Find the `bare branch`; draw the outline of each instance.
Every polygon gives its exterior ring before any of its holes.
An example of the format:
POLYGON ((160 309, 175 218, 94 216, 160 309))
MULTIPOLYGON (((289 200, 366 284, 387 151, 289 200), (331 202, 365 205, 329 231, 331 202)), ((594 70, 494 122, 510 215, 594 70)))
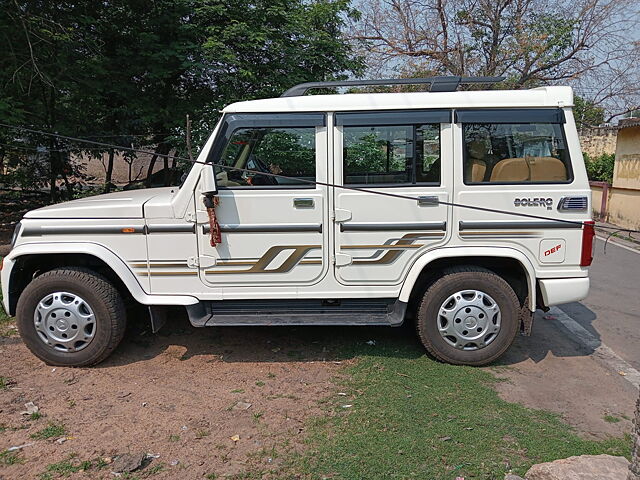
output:
POLYGON ((604 107, 611 113, 625 111, 638 103, 640 93, 640 45, 629 41, 640 24, 639 5, 633 0, 370 0, 356 5, 362 12, 361 19, 352 25, 352 40, 360 44, 373 70, 388 73, 393 70, 407 76, 425 72, 458 75, 506 75, 512 85, 527 87, 547 84, 568 83, 576 86, 578 92, 589 92, 589 100, 604 107))

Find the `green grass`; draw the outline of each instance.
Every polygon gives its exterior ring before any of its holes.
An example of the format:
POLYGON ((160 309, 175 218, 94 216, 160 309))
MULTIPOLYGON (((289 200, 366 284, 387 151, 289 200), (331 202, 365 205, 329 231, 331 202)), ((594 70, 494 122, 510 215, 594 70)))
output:
POLYGON ((166 469, 166 467, 165 463, 159 463, 157 464, 149 467, 144 473, 145 477, 147 477, 155 475, 162 472, 166 469))
POLYGON ((51 480, 55 478, 59 478, 68 477, 75 473, 96 470, 101 470, 108 465, 100 457, 93 460, 80 460, 77 454, 71 453, 65 460, 51 464, 46 467, 46 471, 41 473, 38 477, 39 480, 51 480))
POLYGON ((21 456, 19 451, 10 452, 7 450, 2 450, 0 453, 0 465, 9 466, 9 465, 20 464, 24 462, 24 460, 21 456))
POLYGON ((605 422, 610 423, 617 423, 621 421, 621 419, 615 416, 611 415, 606 415, 603 417, 605 422))
POLYGON ((42 418, 43 414, 42 413, 38 411, 39 412, 34 412, 30 414, 29 418, 31 419, 29 420, 35 421, 41 418, 42 418))
POLYGON ((8 377, 0 376, 0 391, 3 390, 7 390, 9 387, 13 382, 8 377))
POLYGON ((31 435, 30 437, 37 440, 41 440, 60 437, 66 435, 66 428, 61 424, 50 422, 46 427, 39 431, 31 435))
POLYGON ((348 397, 336 396, 326 402, 327 415, 312 421, 306 452, 301 456, 293 459, 288 467, 294 472, 313 479, 409 478, 452 479, 458 476, 466 478, 501 478, 509 471, 523 475, 532 464, 583 454, 630 455, 631 438, 613 438, 598 442, 581 438, 555 414, 531 409, 501 400, 491 386, 497 381, 490 372, 475 368, 444 365, 429 359, 418 346, 404 339, 378 340, 375 349, 358 347, 348 354, 357 358, 356 364, 345 370, 350 379, 339 386, 340 390, 348 393, 348 397), (351 408, 341 408, 346 404, 352 404, 351 408))

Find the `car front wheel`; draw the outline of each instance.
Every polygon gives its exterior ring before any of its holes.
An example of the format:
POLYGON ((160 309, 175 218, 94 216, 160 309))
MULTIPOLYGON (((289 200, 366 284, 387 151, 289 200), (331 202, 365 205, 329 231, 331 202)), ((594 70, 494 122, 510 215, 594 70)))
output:
POLYGON ((32 353, 50 365, 81 367, 94 365, 105 359, 118 345, 123 337, 126 325, 126 317, 124 303, 117 289, 105 277, 86 269, 69 267, 51 270, 37 277, 25 288, 18 301, 16 314, 18 327, 21 337, 32 353))

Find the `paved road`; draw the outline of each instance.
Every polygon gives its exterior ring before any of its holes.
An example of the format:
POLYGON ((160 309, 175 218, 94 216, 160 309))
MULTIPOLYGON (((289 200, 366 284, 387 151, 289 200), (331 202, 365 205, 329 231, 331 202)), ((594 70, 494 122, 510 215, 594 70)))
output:
POLYGON ((559 307, 636 369, 640 371, 640 253, 635 253, 610 242, 604 255, 604 241, 597 239, 595 258, 590 270, 591 286, 589 296, 581 302, 564 305, 559 307))

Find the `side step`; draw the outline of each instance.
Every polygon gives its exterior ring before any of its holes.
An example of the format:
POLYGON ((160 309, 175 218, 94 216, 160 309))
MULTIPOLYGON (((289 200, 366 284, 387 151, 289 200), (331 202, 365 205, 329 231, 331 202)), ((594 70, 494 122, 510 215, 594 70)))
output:
POLYGON ((310 300, 238 300, 202 301, 198 304, 186 306, 191 323, 196 327, 213 326, 285 325, 376 325, 399 326, 404 320, 407 304, 396 299, 350 299, 310 300))

